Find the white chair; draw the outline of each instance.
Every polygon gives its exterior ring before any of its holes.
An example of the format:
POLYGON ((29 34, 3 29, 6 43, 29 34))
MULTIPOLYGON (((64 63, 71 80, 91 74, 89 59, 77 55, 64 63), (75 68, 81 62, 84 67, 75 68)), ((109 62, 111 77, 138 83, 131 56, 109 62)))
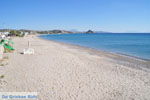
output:
POLYGON ((30 42, 28 40, 28 48, 23 50, 23 54, 30 54, 28 55, 33 54, 34 54, 34 49, 30 48, 30 42))
POLYGON ((26 49, 23 50, 23 54, 30 54, 28 55, 33 54, 34 54, 34 49, 30 48, 26 49))

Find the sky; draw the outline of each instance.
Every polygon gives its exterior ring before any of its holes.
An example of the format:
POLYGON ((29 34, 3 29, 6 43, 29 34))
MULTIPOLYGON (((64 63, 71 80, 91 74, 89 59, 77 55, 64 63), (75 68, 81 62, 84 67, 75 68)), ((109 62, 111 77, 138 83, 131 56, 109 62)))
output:
POLYGON ((150 32, 150 0, 0 0, 0 29, 4 28, 19 29, 23 29, 44 30, 50 30, 57 29, 72 30, 85 31, 90 29, 93 30, 98 31, 119 32, 150 32))

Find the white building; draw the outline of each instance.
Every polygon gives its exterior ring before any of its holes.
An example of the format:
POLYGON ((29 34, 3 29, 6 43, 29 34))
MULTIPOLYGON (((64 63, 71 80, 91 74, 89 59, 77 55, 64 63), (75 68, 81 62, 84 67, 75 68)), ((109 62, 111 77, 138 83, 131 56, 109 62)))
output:
POLYGON ((0 35, 8 35, 10 33, 8 32, 0 32, 0 35))

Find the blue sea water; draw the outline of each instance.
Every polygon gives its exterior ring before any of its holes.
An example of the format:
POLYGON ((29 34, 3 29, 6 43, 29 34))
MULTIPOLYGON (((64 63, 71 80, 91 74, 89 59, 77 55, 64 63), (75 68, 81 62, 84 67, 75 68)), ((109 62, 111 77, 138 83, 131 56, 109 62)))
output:
POLYGON ((117 53, 126 54, 132 56, 134 56, 145 59, 150 59, 150 34, 144 33, 102 33, 82 34, 78 33, 80 34, 61 34, 43 35, 39 36, 44 39, 53 40, 60 42, 68 43, 78 45, 87 47, 102 50, 117 53))

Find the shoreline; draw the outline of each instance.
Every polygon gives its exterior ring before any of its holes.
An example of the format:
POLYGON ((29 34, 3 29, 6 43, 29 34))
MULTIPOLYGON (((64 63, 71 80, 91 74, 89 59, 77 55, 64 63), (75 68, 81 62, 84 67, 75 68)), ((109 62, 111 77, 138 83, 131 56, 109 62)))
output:
MULTIPOLYGON (((39 36, 46 35, 50 35, 48 34, 40 34, 42 35, 37 35, 37 37, 38 37, 45 40, 53 41, 58 43, 62 43, 70 45, 78 46, 79 47, 83 47, 87 49, 93 49, 94 50, 103 52, 117 55, 130 57, 131 58, 140 60, 149 61, 150 61, 150 58, 144 58, 132 55, 123 53, 116 52, 104 50, 98 48, 98 49, 84 46, 70 43, 65 42, 67 43, 63 42, 60 42, 56 40, 53 40, 45 39, 39 36)), ((136 33, 122 33, 125 34, 136 34, 136 33)), ((107 33, 110 34, 119 34, 117 33, 107 33)), ((98 33, 101 34, 107 34, 105 33, 98 33)), ((60 35, 58 34, 51 34, 54 35, 60 35)), ((77 34, 77 33, 71 33, 73 34, 77 34)), ((142 33, 138 33, 137 34, 141 34, 142 33)), ((79 34, 81 33, 78 33, 78 35, 79 34)), ((61 32, 60 34, 62 34, 61 32)), ((66 34, 65 32, 64 34, 66 34)), ((94 32, 94 34, 95 34, 95 33, 94 32)))
POLYGON ((82 51, 86 52, 92 55, 101 56, 109 58, 110 60, 111 61, 115 63, 122 64, 120 65, 128 66, 132 68, 135 68, 140 69, 146 71, 150 71, 150 61, 149 59, 145 59, 138 57, 125 54, 120 53, 116 53, 102 50, 98 49, 96 49, 88 47, 78 45, 69 43, 60 42, 58 41, 45 39, 40 37, 40 35, 36 36, 40 39, 47 41, 48 41, 60 44, 61 45, 68 46, 69 48, 78 49, 82 51))
POLYGON ((38 99, 41 100, 51 100, 49 99, 56 100, 133 100, 131 99, 140 100, 149 100, 150 96, 150 73, 148 69, 142 69, 134 67, 133 68, 134 63, 139 64, 139 60, 133 61, 132 63, 128 62, 128 58, 118 56, 111 54, 93 50, 88 48, 71 45, 63 43, 60 43, 39 38, 35 35, 31 35, 21 38, 17 37, 13 38, 15 51, 12 53, 8 53, 8 63, 5 67, 1 66, 0 69, 1 74, 4 75, 4 78, 0 80, 1 84, 0 85, 0 92, 38 92, 38 99), (30 40, 30 48, 34 49, 35 53, 32 55, 25 55, 21 54, 25 48, 28 48, 28 43, 30 40), (120 58, 124 62, 119 61, 120 58))

